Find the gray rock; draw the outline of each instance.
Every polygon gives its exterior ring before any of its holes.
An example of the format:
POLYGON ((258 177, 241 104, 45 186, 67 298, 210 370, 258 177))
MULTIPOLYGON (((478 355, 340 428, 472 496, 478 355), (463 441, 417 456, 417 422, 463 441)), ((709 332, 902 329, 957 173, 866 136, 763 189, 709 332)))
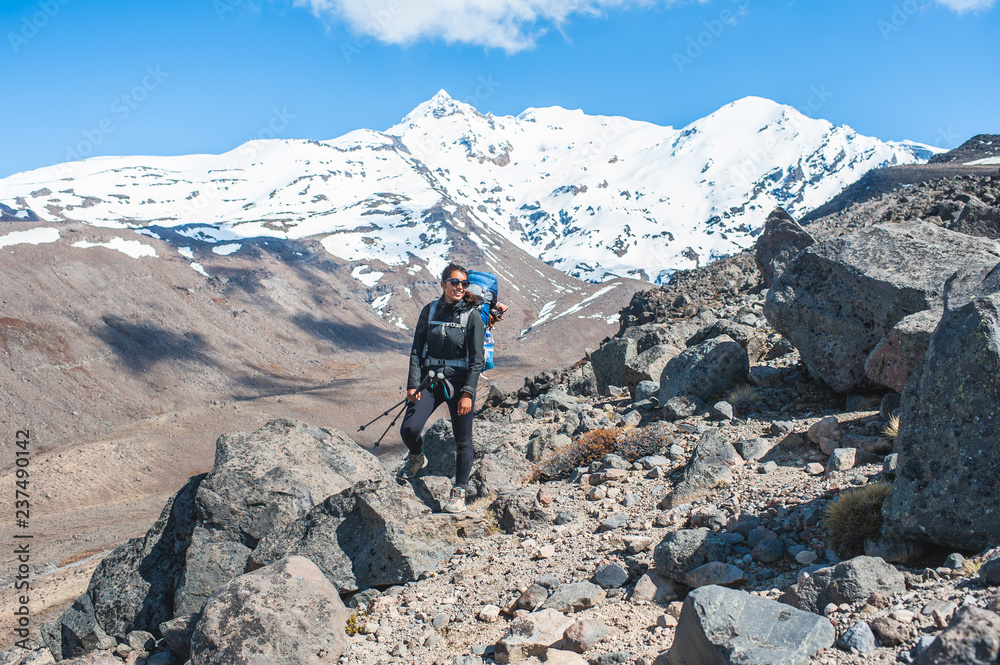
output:
POLYGON ((994 586, 1000 585, 1000 556, 989 560, 982 564, 978 572, 978 576, 983 583, 987 585, 994 586))
POLYGON ((527 588, 518 598, 514 603, 514 609, 524 609, 529 611, 533 611, 541 606, 549 596, 549 592, 547 588, 539 584, 535 583, 527 588))
POLYGON ((629 599, 634 603, 655 603, 664 605, 676 599, 678 595, 672 582, 667 578, 653 570, 647 572, 639 578, 629 599))
POLYGON ((825 416, 811 425, 807 431, 807 435, 810 441, 815 444, 819 444, 821 438, 832 438, 840 425, 836 416, 825 416))
POLYGON ((496 516, 498 526, 506 533, 512 533, 550 522, 551 518, 549 514, 537 499, 537 490, 532 487, 525 487, 499 495, 490 506, 489 510, 496 516))
POLYGON ((883 472, 888 476, 895 476, 898 469, 898 453, 891 453, 885 457, 883 461, 883 472))
POLYGON ((670 360, 680 354, 681 349, 669 344, 659 344, 649 348, 625 362, 624 370, 625 384, 633 395, 638 399, 638 384, 644 381, 658 382, 663 369, 670 360))
POLYGON ((894 539, 915 538, 954 548, 981 550, 1000 541, 1000 494, 995 491, 996 478, 1000 476, 1000 446, 983 446, 984 441, 1000 441, 1000 294, 993 294, 946 312, 932 338, 925 362, 907 385, 902 402, 901 430, 896 442, 899 459, 896 480, 883 508, 883 532, 894 539))
POLYGON ((724 482, 731 482, 733 478, 731 468, 744 462, 722 432, 713 428, 704 434, 696 445, 694 455, 685 468, 681 479, 674 488, 660 503, 660 508, 669 508, 707 496, 712 489, 724 482))
POLYGON ((590 360, 596 377, 599 393, 602 395, 607 394, 608 386, 623 386, 627 385, 625 370, 626 365, 638 355, 636 339, 614 338, 604 344, 590 355, 590 360))
POLYGON ((606 597, 607 593, 604 589, 590 582, 578 582, 561 585, 555 589, 543 605, 543 609, 552 609, 564 613, 572 613, 582 611, 595 606, 606 597))
POLYGON ((641 381, 636 385, 635 394, 635 401, 640 402, 648 400, 651 398, 658 398, 659 390, 658 375, 656 376, 657 380, 647 380, 641 381))
POLYGON ((785 552, 785 545, 782 540, 775 538, 767 538, 759 541, 752 549, 751 555, 754 560, 763 563, 772 563, 782 558, 785 552))
POLYGON ((935 639, 927 649, 917 655, 913 665, 993 665, 997 660, 1000 649, 1000 616, 993 612, 972 606, 967 606, 959 609, 945 630, 935 639))
POLYGON ((931 335, 938 324, 943 312, 938 309, 920 311, 907 316, 894 325, 887 335, 875 347, 868 356, 865 362, 865 374, 873 382, 887 387, 896 392, 902 392, 911 374, 924 359, 931 335))
POLYGON ((880 559, 866 556, 859 556, 831 567, 819 569, 810 577, 788 588, 778 600, 783 603, 811 612, 821 613, 828 604, 856 603, 865 601, 874 593, 879 592, 888 596, 905 591, 904 576, 892 566, 880 559))
POLYGON ((1000 259, 1000 245, 993 241, 961 235, 920 221, 893 224, 878 224, 852 234, 817 243, 800 252, 770 290, 764 308, 764 315, 777 331, 791 340, 811 374, 841 393, 870 389, 873 385, 864 372, 865 361, 872 350, 902 318, 917 312, 942 306, 945 281, 957 270, 992 268, 1000 259))
POLYGON ((131 631, 126 637, 125 643, 128 644, 131 649, 135 650, 152 651, 155 646, 156 641, 152 634, 146 631, 131 631))
POLYGON ((843 471, 855 468, 857 454, 857 450, 852 448, 837 448, 832 451, 826 467, 827 472, 836 471, 843 471))
POLYGON ((806 665, 814 654, 833 645, 837 634, 833 626, 825 617, 788 608, 777 602, 740 591, 717 586, 706 586, 692 591, 684 602, 672 647, 654 661, 655 665, 722 665, 738 663, 742 665, 806 665))
POLYGON ((338 591, 312 562, 302 557, 293 556, 281 560, 263 569, 240 576, 214 592, 206 603, 193 635, 191 646, 191 665, 227 665, 232 663, 259 662, 301 664, 336 661, 346 650, 349 644, 345 629, 348 613, 341 601, 338 591))
POLYGON ((723 400, 712 405, 709 410, 710 416, 713 420, 727 421, 734 419, 734 410, 732 404, 723 400))
POLYGON ((654 549, 654 563, 656 571, 665 577, 682 582, 687 573, 704 564, 715 561, 725 562, 733 546, 719 534, 706 528, 682 529, 668 533, 654 549))
POLYGON ((100 563, 91 578, 87 593, 91 598, 98 623, 110 634, 121 640, 131 631, 137 629, 153 631, 162 623, 174 617, 173 598, 185 566, 185 549, 198 518, 194 499, 203 475, 192 478, 168 500, 159 517, 142 538, 131 539, 118 547, 100 563))
POLYGON ((763 330, 750 326, 727 320, 719 320, 711 325, 701 329, 686 342, 687 347, 697 346, 708 340, 723 336, 727 336, 741 346, 747 353, 750 362, 757 362, 767 351, 767 335, 763 330))
POLYGON ((452 555, 463 540, 458 534, 464 523, 445 514, 433 514, 417 499, 408 486, 390 480, 361 483, 328 498, 299 519, 262 540, 253 553, 250 564, 253 568, 265 566, 291 554, 296 554, 309 558, 343 594, 368 587, 399 584, 416 580, 421 574, 435 569, 441 561, 452 555))
POLYGON ((962 210, 960 214, 949 223, 948 228, 954 231, 972 236, 994 239, 1000 238, 1000 208, 988 205, 976 197, 971 197, 962 210))
POLYGON ((959 553, 950 553, 944 562, 943 566, 952 570, 958 570, 962 569, 966 562, 965 557, 959 553))
POLYGON ((629 522, 627 513, 622 512, 618 512, 612 514, 602 521, 595 532, 602 533, 620 528, 629 522))
POLYGON ((869 625, 864 621, 859 621, 844 632, 837 642, 837 646, 847 652, 863 654, 870 652, 877 648, 875 637, 869 625))
POLYGON ((521 487, 528 483, 535 471, 534 465, 528 461, 523 452, 519 451, 508 443, 503 445, 494 452, 488 453, 474 466, 470 479, 469 489, 474 497, 483 497, 508 492, 521 487))
POLYGON ((741 586, 748 581, 746 575, 742 570, 732 565, 720 562, 710 562, 692 570, 684 576, 684 584, 689 587, 696 588, 712 585, 731 587, 741 586))
POLYGON ((599 619, 579 619, 564 632, 561 648, 581 654, 593 647, 608 634, 608 629, 605 623, 599 619))
POLYGON ((90 596, 85 593, 80 596, 52 627, 42 632, 42 636, 52 653, 66 659, 79 657, 98 649, 109 649, 115 646, 113 639, 109 641, 109 637, 98 623, 90 596))
POLYGON ((598 568, 593 577, 592 581, 604 589, 609 589, 621 587, 629 578, 628 572, 620 565, 616 563, 609 563, 598 568))
POLYGON ((771 450, 772 445, 768 440, 759 437, 754 439, 744 439, 736 441, 733 445, 739 456, 745 460, 758 460, 771 450))
POLYGON ((882 420, 888 420, 891 415, 900 407, 900 399, 901 395, 898 393, 888 393, 883 396, 879 409, 879 415, 882 420))
MULTIPOLYGON (((849 448, 853 448, 861 452, 877 455, 880 457, 892 452, 892 443, 889 439, 879 436, 872 436, 849 433, 845 433, 841 438, 840 443, 840 447, 849 448)), ((859 456, 859 461, 863 462, 860 458, 864 456, 859 456)))
POLYGON ((717 396, 738 385, 745 382, 749 371, 749 358, 746 351, 740 345, 727 335, 722 335, 685 350, 666 365, 660 377, 659 404, 666 404, 672 398, 682 396, 695 396, 708 402, 717 396))
POLYGON ((706 404, 698 397, 685 395, 671 398, 665 403, 661 402, 664 418, 670 421, 674 421, 690 417, 697 414, 706 413, 708 409, 706 404))
POLYGON ((556 610, 546 608, 512 621, 509 634, 497 643, 495 649, 495 660, 500 663, 516 663, 524 661, 533 656, 539 656, 547 650, 562 641, 565 630, 575 623, 573 619, 556 610))
POLYGON ((272 420, 255 432, 226 434, 217 440, 214 468, 199 485, 194 499, 199 518, 192 532, 174 602, 175 616, 197 612, 214 589, 245 572, 253 543, 302 516, 318 502, 363 480, 375 480, 385 476, 382 466, 375 457, 345 435, 291 420, 272 420))
POLYGON ((190 653, 190 645, 195 626, 200 618, 200 614, 180 616, 160 624, 159 631, 171 652, 182 662, 188 660, 190 653))
POLYGON ((542 395, 528 405, 527 413, 534 418, 540 418, 554 413, 571 411, 579 406, 579 403, 575 397, 569 395, 563 386, 559 386, 542 395))
POLYGON ((755 244, 754 259, 760 271, 763 284, 770 286, 784 271, 786 267, 801 250, 815 243, 814 238, 798 224, 794 220, 784 209, 779 207, 774 209, 768 216, 762 233, 755 244))

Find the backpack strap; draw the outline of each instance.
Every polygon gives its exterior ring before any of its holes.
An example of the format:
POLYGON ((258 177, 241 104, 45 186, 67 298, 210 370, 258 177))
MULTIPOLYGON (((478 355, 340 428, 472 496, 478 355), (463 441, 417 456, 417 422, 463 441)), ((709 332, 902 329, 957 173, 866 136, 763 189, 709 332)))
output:
MULTIPOLYGON (((436 300, 430 303, 428 315, 428 332, 432 325, 466 329, 473 309, 468 309, 460 314, 458 323, 452 322, 438 321, 434 320, 437 308, 438 301, 436 300)), ((465 368, 469 368, 469 362, 467 358, 451 359, 444 359, 432 358, 429 354, 429 343, 425 342, 422 355, 425 366, 447 366, 465 368)))

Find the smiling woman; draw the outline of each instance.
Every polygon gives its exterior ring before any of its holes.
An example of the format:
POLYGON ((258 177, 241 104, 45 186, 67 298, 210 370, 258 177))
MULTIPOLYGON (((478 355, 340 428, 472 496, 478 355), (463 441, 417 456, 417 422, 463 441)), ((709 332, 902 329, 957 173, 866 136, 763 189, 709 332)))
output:
POLYGON ((428 463, 423 451, 421 433, 430 415, 443 403, 447 403, 457 448, 455 481, 450 500, 443 507, 443 511, 455 513, 464 511, 473 458, 472 431, 473 417, 472 408, 479 376, 484 366, 484 324, 478 313, 477 298, 467 291, 469 285, 468 270, 452 262, 441 272, 442 297, 421 309, 411 348, 406 398, 409 403, 401 426, 400 435, 409 452, 403 467, 403 475, 414 478, 428 463))

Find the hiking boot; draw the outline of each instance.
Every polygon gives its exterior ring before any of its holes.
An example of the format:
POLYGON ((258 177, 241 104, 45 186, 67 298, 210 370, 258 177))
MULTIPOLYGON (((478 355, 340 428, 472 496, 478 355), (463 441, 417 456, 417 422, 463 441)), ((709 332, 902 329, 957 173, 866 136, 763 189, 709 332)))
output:
POLYGON ((442 511, 449 513, 460 513, 466 511, 466 490, 460 487, 456 487, 451 490, 450 500, 442 507, 442 511))
POLYGON ((428 465, 428 461, 423 453, 412 454, 412 453, 405 458, 402 470, 402 476, 410 478, 415 477, 418 473, 428 465))

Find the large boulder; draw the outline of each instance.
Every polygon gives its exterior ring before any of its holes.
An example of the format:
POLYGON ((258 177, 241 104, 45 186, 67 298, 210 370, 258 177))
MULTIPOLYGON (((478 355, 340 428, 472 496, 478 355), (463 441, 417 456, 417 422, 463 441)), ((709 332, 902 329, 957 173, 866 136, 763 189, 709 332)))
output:
POLYGON ((742 464, 743 460, 720 430, 712 429, 704 434, 696 445, 694 454, 684 470, 681 480, 661 501, 661 508, 672 508, 681 504, 695 501, 708 495, 713 488, 732 481, 733 477, 731 469, 737 465, 742 464))
POLYGON ((254 545, 272 532, 297 519, 326 498, 364 480, 374 480, 384 477, 383 467, 374 456, 343 434, 292 420, 272 420, 253 433, 224 434, 217 442, 214 468, 200 484, 195 499, 198 515, 175 600, 175 614, 196 613, 216 588, 245 572, 247 561, 254 545))
POLYGON ((935 638, 928 648, 920 652, 914 661, 914 665, 995 665, 1000 655, 1000 617, 996 613, 973 606, 964 606, 957 611, 946 629, 935 638))
POLYGON ((822 568, 816 571, 809 577, 788 588, 778 600, 799 609, 821 614, 826 606, 831 603, 838 605, 844 603, 853 604, 867 600, 873 593, 880 592, 890 596, 905 590, 904 576, 896 568, 879 558, 864 556, 859 556, 831 567, 822 568))
POLYGON ((764 285, 770 285, 783 273, 788 263, 803 249, 815 243, 815 239, 804 229, 782 208, 778 207, 770 213, 765 223, 763 231, 755 244, 754 259, 760 272, 764 285))
POLYGON ((487 454, 475 464, 470 477, 469 490, 474 497, 482 497, 509 492, 523 486, 531 480, 535 471, 535 466, 526 457, 524 452, 513 447, 510 443, 506 443, 493 452, 487 454))
POLYGON ((668 533, 654 549, 654 563, 656 572, 667 578, 682 582, 687 573, 709 562, 724 562, 732 549, 732 543, 721 535, 706 528, 682 529, 668 533))
POLYGON ((254 433, 232 433, 218 437, 214 470, 192 479, 168 501, 160 516, 144 537, 125 542, 104 559, 92 576, 88 590, 99 626, 122 641, 134 629, 156 634, 160 624, 173 618, 198 612, 213 590, 244 573, 254 547, 271 533, 306 514, 316 504, 360 481, 384 478, 384 471, 377 459, 340 432, 330 431, 293 420, 272 420, 254 433))
POLYGON ((990 240, 972 237, 917 221, 894 224, 878 224, 853 234, 817 243, 801 251, 769 291, 763 312, 774 328, 794 344, 811 374, 840 393, 863 392, 875 387, 864 373, 865 360, 874 348, 902 318, 917 312, 942 306, 945 281, 957 271, 993 267, 1000 259, 1000 243, 990 240))
POLYGON ((229 665, 235 663, 289 665, 318 665, 337 661, 349 646, 345 628, 348 615, 338 591, 312 562, 303 557, 290 556, 259 570, 240 576, 216 590, 207 601, 192 638, 190 665, 229 665))
POLYGON ((684 601, 671 648, 656 659, 653 665, 807 665, 814 654, 833 646, 837 632, 827 618, 807 612, 795 610, 775 601, 719 586, 705 586, 692 591, 684 601))
POLYGON ((1000 293, 977 299, 946 313, 932 337, 923 368, 910 379, 902 398, 901 428, 896 444, 899 455, 896 480, 883 508, 883 533, 893 539, 914 538, 936 543, 955 549, 981 550, 1000 541, 1000 494, 996 490, 996 480, 1000 475, 1000 369, 1000 293))
POLYGON ((731 339, 739 344, 747 353, 751 363, 756 363, 766 354, 768 337, 764 329, 724 319, 720 319, 712 324, 701 329, 686 341, 686 347, 696 346, 707 340, 727 334, 731 339))
POLYGON ((665 404, 674 397, 695 396, 707 402, 711 403, 726 391, 745 381, 749 372, 749 359, 746 351, 735 341, 727 335, 721 335, 687 349, 668 362, 660 376, 660 388, 658 404, 665 404))
POLYGON ((626 384, 630 392, 634 396, 639 383, 643 381, 651 381, 658 382, 663 369, 671 359, 679 355, 680 349, 671 345, 659 344, 649 348, 626 362, 624 370, 626 384))
POLYGON ((902 392, 911 375, 924 359, 931 335, 939 323, 942 314, 941 310, 925 310, 905 317, 893 326, 885 338, 878 343, 866 359, 865 366, 865 375, 873 382, 889 388, 896 392, 902 392))
POLYGON ((972 197, 965 205, 959 215, 949 223, 948 228, 954 231, 969 235, 995 239, 1000 239, 1000 207, 988 205, 976 197, 972 197))
POLYGON ((394 585, 416 580, 421 574, 434 570, 441 561, 451 556, 463 541, 457 530, 466 524, 461 519, 445 514, 431 514, 429 509, 417 499, 408 485, 400 485, 391 479, 359 483, 327 499, 300 518, 263 538, 253 552, 248 565, 252 569, 265 566, 293 553, 312 560, 343 594, 370 587, 394 585))
POLYGON ((606 395, 609 386, 626 386, 625 365, 637 355, 637 343, 635 339, 621 338, 615 338, 601 345, 601 347, 590 354, 590 359, 598 385, 599 394, 606 395))

